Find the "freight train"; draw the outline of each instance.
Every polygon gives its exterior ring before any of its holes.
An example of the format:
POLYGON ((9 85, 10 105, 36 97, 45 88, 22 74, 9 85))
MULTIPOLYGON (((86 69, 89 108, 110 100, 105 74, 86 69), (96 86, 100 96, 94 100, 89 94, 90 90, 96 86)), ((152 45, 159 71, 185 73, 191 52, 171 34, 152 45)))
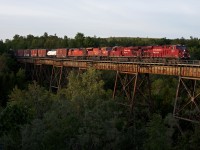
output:
POLYGON ((138 60, 144 59, 142 60, 157 59, 163 59, 175 60, 186 59, 190 59, 190 55, 188 49, 183 45, 166 45, 162 46, 134 46, 126 47, 118 46, 112 47, 92 48, 66 48, 50 49, 52 50, 46 49, 20 49, 15 52, 16 57, 37 57, 41 58, 48 57, 62 58, 71 59, 77 59, 84 60, 82 59, 95 60, 113 60, 134 61, 140 59, 138 60))

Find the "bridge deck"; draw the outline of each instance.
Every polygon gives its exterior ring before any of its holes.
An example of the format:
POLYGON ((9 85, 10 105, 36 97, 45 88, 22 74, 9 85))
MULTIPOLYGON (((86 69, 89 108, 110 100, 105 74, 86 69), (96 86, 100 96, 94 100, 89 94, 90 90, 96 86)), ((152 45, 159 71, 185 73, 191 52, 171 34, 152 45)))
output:
POLYGON ((151 62, 132 62, 102 61, 81 60, 56 59, 54 58, 17 58, 19 62, 24 63, 32 63, 36 64, 62 66, 69 67, 73 67, 84 68, 93 67, 99 70, 111 70, 129 73, 129 74, 138 73, 161 74, 159 75, 170 75, 186 77, 197 79, 200 78, 200 64, 198 63, 181 63, 175 64, 171 63, 151 62))

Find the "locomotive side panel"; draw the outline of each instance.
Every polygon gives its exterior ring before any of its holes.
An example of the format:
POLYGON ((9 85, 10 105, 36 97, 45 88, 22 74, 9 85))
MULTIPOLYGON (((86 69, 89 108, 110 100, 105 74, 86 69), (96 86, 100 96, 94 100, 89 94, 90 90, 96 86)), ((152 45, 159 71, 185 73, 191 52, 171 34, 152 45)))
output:
POLYGON ((165 57, 166 49, 164 47, 160 46, 156 46, 152 47, 152 49, 150 51, 150 56, 156 58, 164 58, 165 57))
POLYGON ((137 54, 134 49, 133 47, 124 47, 124 49, 122 51, 122 56, 132 57, 136 57, 137 55, 137 54))
POLYGON ((122 55, 123 47, 115 46, 117 47, 113 47, 110 53, 110 56, 113 57, 119 57, 124 55, 122 55))

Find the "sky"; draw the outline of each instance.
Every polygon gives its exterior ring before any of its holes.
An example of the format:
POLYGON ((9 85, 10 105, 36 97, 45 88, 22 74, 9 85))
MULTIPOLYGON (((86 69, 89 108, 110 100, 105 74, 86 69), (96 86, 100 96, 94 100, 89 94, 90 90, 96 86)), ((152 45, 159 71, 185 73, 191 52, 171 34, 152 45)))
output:
POLYGON ((171 39, 178 38, 190 38, 190 36, 200 38, 200 0, 0 0, 0 39, 4 40, 7 39, 12 39, 15 34, 23 36, 31 34, 35 36, 40 36, 47 32, 50 36, 55 34, 60 37, 68 36, 68 37, 72 38, 79 32, 84 33, 85 36, 110 37, 137 37, 160 38, 167 38, 171 39))

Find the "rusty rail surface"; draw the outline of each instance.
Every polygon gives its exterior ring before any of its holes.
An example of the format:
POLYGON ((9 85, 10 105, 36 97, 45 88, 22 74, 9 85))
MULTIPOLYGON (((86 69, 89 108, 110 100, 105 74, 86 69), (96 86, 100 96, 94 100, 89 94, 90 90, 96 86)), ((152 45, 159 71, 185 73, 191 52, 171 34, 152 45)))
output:
POLYGON ((200 62, 198 61, 182 61, 178 63, 171 63, 165 62, 165 63, 157 61, 145 62, 140 61, 136 62, 128 62, 108 61, 102 61, 82 60, 72 60, 66 59, 46 58, 17 58, 18 61, 22 63, 30 63, 46 65, 62 66, 67 67, 74 67, 83 68, 87 69, 89 67, 93 67, 99 70, 111 70, 118 71, 131 74, 134 73, 147 73, 151 74, 170 75, 179 76, 192 78, 196 79, 200 78, 200 62))

